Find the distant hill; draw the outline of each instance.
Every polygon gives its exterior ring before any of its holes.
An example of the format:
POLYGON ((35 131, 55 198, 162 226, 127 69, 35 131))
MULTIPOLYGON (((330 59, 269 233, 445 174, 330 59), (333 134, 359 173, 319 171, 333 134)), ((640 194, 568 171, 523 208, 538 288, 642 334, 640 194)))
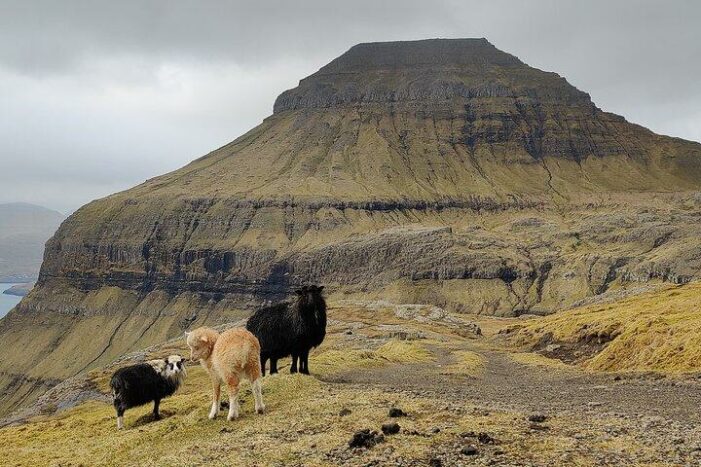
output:
POLYGON ((43 256, 45 242, 51 237, 65 217, 62 213, 39 206, 25 203, 0 204, 0 281, 7 282, 26 282, 36 280, 43 256))

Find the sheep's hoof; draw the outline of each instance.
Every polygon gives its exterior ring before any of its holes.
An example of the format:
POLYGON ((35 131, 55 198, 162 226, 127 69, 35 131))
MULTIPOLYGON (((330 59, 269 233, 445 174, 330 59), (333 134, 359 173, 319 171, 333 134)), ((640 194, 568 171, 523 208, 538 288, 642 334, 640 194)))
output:
POLYGON ((214 420, 215 419, 217 414, 215 413, 210 413, 208 417, 210 420, 214 420))
POLYGON ((234 415, 231 415, 231 414, 227 416, 227 420, 230 421, 236 420, 238 418, 238 414, 234 415))
POLYGON ((263 406, 256 408, 257 415, 258 414, 264 414, 265 410, 265 406, 263 406))

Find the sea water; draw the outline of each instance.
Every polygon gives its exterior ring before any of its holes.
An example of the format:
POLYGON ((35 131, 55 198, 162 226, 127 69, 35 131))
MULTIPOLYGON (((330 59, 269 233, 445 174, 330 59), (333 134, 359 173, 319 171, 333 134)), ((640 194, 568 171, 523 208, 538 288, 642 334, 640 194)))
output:
POLYGON ((17 284, 9 283, 0 283, 0 318, 4 317, 13 307, 19 303, 22 297, 18 296, 4 294, 3 292, 17 284))

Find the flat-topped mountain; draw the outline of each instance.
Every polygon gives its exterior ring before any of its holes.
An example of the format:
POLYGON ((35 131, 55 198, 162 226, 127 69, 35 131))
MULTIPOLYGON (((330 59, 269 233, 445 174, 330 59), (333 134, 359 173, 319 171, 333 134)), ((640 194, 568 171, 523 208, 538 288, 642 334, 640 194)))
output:
POLYGON ((579 102, 586 107, 592 107, 589 96, 573 87, 555 73, 546 73, 528 66, 515 57, 497 49, 485 39, 433 39, 421 41, 359 44, 312 75, 302 80, 297 88, 284 92, 277 100, 274 107, 275 112, 305 108, 319 108, 340 107, 353 104, 410 104, 435 109, 451 106, 453 99, 482 97, 533 98, 579 102))
POLYGON ((685 282, 700 275, 701 144, 659 135, 597 108, 586 95, 555 74, 531 68, 482 39, 435 40, 357 45, 276 99, 273 115, 241 137, 178 170, 84 206, 66 220, 48 244, 37 287, 0 324, 0 403, 5 410, 30 400, 58 380, 108 362, 126 352, 163 341, 189 327, 229 321, 247 314, 257 303, 284 298, 292 286, 305 283, 324 283, 333 296, 373 298, 403 303, 429 303, 456 311, 505 315, 553 312, 595 295, 633 283, 653 281, 685 282))

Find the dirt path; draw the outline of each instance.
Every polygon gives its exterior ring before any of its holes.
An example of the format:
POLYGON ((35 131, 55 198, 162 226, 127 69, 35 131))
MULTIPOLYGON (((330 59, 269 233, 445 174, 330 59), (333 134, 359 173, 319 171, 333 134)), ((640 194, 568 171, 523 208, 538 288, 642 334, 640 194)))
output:
POLYGON ((632 417, 660 417, 682 423, 697 424, 701 422, 701 382, 637 376, 633 377, 589 373, 581 371, 524 364, 513 360, 507 351, 487 349, 480 345, 467 345, 466 349, 477 353, 483 357, 485 362, 484 368, 476 377, 441 374, 441 359, 437 364, 411 364, 350 371, 336 376, 332 381, 354 384, 360 384, 424 394, 429 394, 489 408, 525 412, 561 413, 618 415, 632 417))
MULTIPOLYGON (((430 364, 391 365, 369 369, 348 371, 331 378, 332 382, 356 386, 360 392, 369 386, 391 393, 431 398, 458 410, 473 410, 489 418, 491 412, 513 412, 515 428, 531 414, 544 414, 547 420, 553 417, 569 421, 550 435, 566 446, 560 465, 572 465, 573 459, 590 459, 584 465, 656 465, 701 466, 701 381, 632 376, 590 373, 561 366, 544 366, 516 361, 507 349, 491 348, 474 341, 465 343, 464 349, 479 354, 484 360, 483 368, 473 376, 446 374, 445 366, 450 364, 450 352, 440 348, 431 348, 438 361, 430 364), (634 440, 635 447, 627 440, 634 440)), ((480 465, 550 465, 554 464, 490 456, 487 452, 479 461, 480 465)), ((455 447, 435 447, 447 459, 461 459, 449 457, 455 447)), ((506 442, 517 443, 518 435, 512 434, 506 442)), ((547 424, 530 429, 551 430, 547 424)), ((527 438, 539 435, 526 432, 521 435, 527 438)))

